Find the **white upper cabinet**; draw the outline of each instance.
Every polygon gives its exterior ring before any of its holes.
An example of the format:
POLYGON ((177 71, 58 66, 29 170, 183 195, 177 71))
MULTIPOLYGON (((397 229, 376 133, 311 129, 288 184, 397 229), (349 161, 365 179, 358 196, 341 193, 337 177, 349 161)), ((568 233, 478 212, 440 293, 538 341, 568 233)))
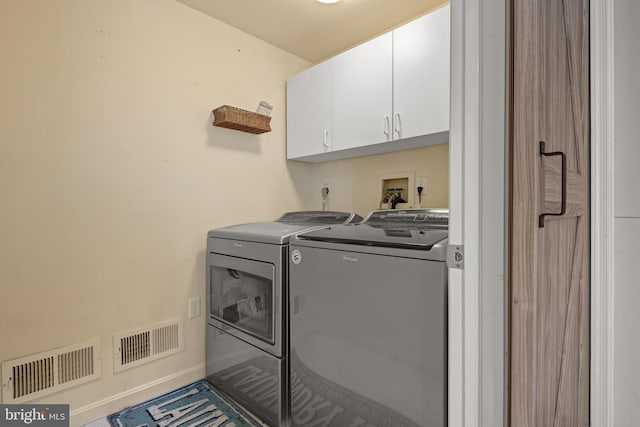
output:
POLYGON ((450 49, 450 7, 446 6, 407 24, 393 31, 393 120, 394 126, 393 139, 410 138, 449 130, 450 49))
POLYGON ((391 140, 392 90, 392 33, 387 33, 339 55, 330 60, 332 64, 332 100, 333 150, 343 150, 391 140))
POLYGON ((314 155, 331 151, 331 62, 323 62, 300 73, 288 79, 287 84, 287 158, 292 159, 310 155, 314 155))
POLYGON ((287 83, 287 158, 313 162, 341 159, 431 145, 447 143, 449 126, 450 51, 450 7, 446 6, 310 68, 290 78, 287 83))

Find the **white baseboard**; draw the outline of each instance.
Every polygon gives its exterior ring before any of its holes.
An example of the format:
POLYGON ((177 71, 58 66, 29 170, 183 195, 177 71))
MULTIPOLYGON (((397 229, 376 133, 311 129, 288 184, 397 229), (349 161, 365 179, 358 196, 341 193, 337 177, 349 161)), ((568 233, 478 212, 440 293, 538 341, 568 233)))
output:
POLYGON ((80 408, 71 411, 70 416, 70 426, 73 427, 81 426, 127 407, 147 400, 172 390, 189 384, 204 378, 205 376, 205 364, 203 363, 195 366, 133 388, 124 392, 116 394, 80 408))

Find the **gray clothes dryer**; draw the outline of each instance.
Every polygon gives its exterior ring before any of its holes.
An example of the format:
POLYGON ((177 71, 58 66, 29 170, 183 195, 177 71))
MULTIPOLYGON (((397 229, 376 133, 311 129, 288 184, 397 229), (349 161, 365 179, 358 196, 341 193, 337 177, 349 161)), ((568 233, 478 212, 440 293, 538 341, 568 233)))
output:
POLYGON ((415 210, 374 211, 360 224, 335 226, 298 234, 290 246, 290 332, 291 346, 290 405, 292 426, 319 425, 330 427, 366 426, 427 427, 446 427, 447 399, 447 271, 445 259, 448 240, 448 210, 415 210))
POLYGON ((288 299, 288 245, 292 236, 297 233, 321 228, 330 225, 357 222, 363 219, 353 213, 304 211, 286 213, 276 221, 244 224, 213 230, 208 233, 206 282, 207 294, 206 371, 207 379, 221 391, 272 426, 286 426, 288 421, 288 319, 287 315, 288 299))

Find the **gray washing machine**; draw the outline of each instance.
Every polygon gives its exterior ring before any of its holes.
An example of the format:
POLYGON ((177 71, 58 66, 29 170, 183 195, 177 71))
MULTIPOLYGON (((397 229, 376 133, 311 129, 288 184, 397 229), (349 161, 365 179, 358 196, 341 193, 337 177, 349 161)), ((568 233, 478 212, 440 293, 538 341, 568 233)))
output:
POLYGON ((448 209, 374 210, 362 223, 355 225, 339 225, 298 234, 290 245, 290 405, 292 426, 319 425, 330 427, 366 426, 370 425, 404 427, 441 427, 447 424, 447 282, 446 249, 448 241, 448 209))
POLYGON ((276 221, 244 224, 213 230, 208 233, 206 282, 207 293, 206 360, 206 378, 222 392, 245 407, 265 422, 275 427, 286 426, 288 421, 288 279, 288 267, 289 241, 293 235, 300 232, 323 228, 329 225, 359 222, 362 218, 352 213, 316 211, 286 213, 276 221))

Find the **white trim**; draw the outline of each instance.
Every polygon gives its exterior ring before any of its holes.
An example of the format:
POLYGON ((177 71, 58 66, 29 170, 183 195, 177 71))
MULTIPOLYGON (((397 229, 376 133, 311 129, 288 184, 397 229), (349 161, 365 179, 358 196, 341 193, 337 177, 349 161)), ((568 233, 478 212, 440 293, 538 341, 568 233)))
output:
POLYGON ((450 270, 449 277, 449 397, 448 418, 450 427, 474 427, 480 425, 479 385, 479 368, 481 359, 479 338, 480 334, 479 265, 480 229, 480 154, 479 149, 481 126, 481 18, 481 3, 476 0, 451 0, 451 7, 451 118, 450 141, 450 223, 449 238, 450 244, 465 245, 465 270, 450 270))
POLYGON ((463 152, 464 144, 464 36, 465 32, 464 11, 464 0, 451 0, 451 57, 450 71, 451 75, 450 112, 449 159, 450 164, 449 181, 449 203, 450 213, 449 242, 463 243, 463 221, 464 207, 463 203, 464 189, 463 179, 464 175, 464 156, 463 152))
POLYGON ((70 424, 73 426, 79 426, 93 421, 131 405, 136 404, 172 390, 189 384, 204 378, 205 374, 205 364, 202 363, 197 365, 147 383, 116 394, 82 407, 75 409, 70 412, 70 424))
MULTIPOLYGON (((464 163, 463 146, 464 132, 464 100, 463 96, 464 88, 464 0, 451 0, 451 71, 449 166, 449 206, 450 210, 449 229, 449 244, 464 244, 463 235, 463 206, 464 187, 463 183, 464 163)), ((448 423, 450 427, 464 427, 464 310, 463 306, 464 300, 463 286, 464 278, 463 270, 457 270, 449 269, 448 311, 449 315, 448 330, 448 423)))
POLYGON ((465 77, 464 100, 465 105, 464 158, 465 169, 464 174, 464 230, 465 252, 464 290, 465 376, 465 427, 481 426, 480 411, 480 366, 481 362, 480 335, 482 324, 480 297, 480 251, 481 239, 480 232, 481 210, 481 157, 480 150, 482 129, 481 118, 481 88, 482 82, 481 69, 482 47, 482 24, 481 13, 483 1, 465 1, 465 77))
POLYGON ((614 387, 614 276, 614 136, 614 0, 591 0, 590 7, 591 27, 590 31, 591 49, 591 144, 592 148, 591 183, 591 217, 592 227, 591 248, 591 407, 591 422, 594 427, 614 427, 613 401, 614 387))

